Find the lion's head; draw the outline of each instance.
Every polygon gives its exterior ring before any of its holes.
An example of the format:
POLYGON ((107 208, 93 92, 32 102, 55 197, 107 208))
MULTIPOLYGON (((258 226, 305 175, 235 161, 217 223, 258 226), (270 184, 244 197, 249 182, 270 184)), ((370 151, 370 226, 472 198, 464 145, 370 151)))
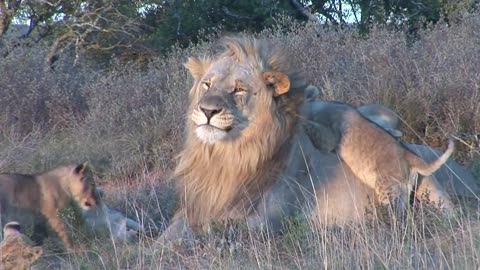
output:
POLYGON ((270 122, 277 119, 271 119, 272 114, 288 104, 284 99, 287 94, 290 98, 296 94, 291 92, 292 81, 287 59, 285 54, 280 53, 279 48, 274 48, 252 38, 225 38, 222 43, 223 52, 213 57, 197 58, 190 58, 185 65, 190 71, 195 80, 191 93, 191 119, 196 136, 202 141, 209 144, 234 141, 238 139, 258 135, 257 129, 265 122, 270 122))
POLYGON ((303 91, 305 84, 298 72, 291 67, 291 60, 281 47, 273 46, 270 42, 249 37, 226 37, 221 43, 220 52, 200 58, 191 57, 185 65, 193 76, 194 83, 189 95, 190 103, 187 121, 187 138, 175 173, 179 179, 178 189, 183 194, 184 204, 191 220, 198 221, 214 217, 234 215, 230 210, 237 207, 249 196, 255 196, 271 179, 263 171, 265 166, 276 167, 281 163, 271 164, 273 159, 283 153, 282 149, 288 146, 287 142, 294 133, 297 122, 299 106, 303 100, 303 91))

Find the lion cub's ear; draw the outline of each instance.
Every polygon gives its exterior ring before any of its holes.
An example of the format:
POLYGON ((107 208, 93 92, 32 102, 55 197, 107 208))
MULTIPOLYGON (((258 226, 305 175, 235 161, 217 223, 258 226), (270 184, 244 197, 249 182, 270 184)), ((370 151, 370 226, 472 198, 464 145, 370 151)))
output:
POLYGON ((78 174, 83 174, 85 171, 88 165, 88 161, 81 164, 77 165, 74 170, 75 173, 78 174))
POLYGON ((5 237, 12 235, 19 234, 21 233, 21 227, 20 223, 19 223, 15 221, 11 221, 6 224, 3 229, 4 234, 4 238, 5 237))
POLYGON ((287 75, 279 72, 264 72, 263 75, 265 81, 267 85, 268 86, 272 86, 274 89, 274 97, 282 95, 286 93, 290 90, 290 81, 287 75))
POLYGON ((208 59, 200 59, 196 57, 189 57, 186 63, 183 64, 190 72, 196 81, 200 80, 205 73, 207 69, 210 64, 210 60, 208 59))

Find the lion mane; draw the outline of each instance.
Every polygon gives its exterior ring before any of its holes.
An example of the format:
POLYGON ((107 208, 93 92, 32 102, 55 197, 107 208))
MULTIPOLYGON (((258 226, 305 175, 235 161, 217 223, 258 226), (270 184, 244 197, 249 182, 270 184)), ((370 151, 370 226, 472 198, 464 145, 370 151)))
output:
POLYGON ((244 218, 260 198, 263 191, 269 188, 279 175, 285 168, 291 146, 290 142, 297 128, 298 120, 298 107, 303 101, 303 91, 305 84, 298 71, 291 67, 289 57, 280 47, 274 46, 268 41, 243 36, 224 38, 220 48, 220 52, 210 56, 205 56, 201 59, 191 57, 185 65, 193 73, 194 81, 190 96, 189 116, 194 106, 201 98, 196 90, 199 86, 201 77, 211 66, 214 62, 224 58, 230 58, 233 64, 244 64, 253 67, 249 74, 249 79, 255 83, 262 78, 256 74, 268 71, 280 72, 287 75, 290 81, 290 91, 278 99, 275 107, 270 104, 255 104, 261 107, 261 113, 256 113, 256 123, 261 122, 258 126, 242 133, 240 137, 227 143, 215 144, 204 144, 195 136, 194 127, 191 121, 187 121, 186 131, 187 137, 184 148, 179 155, 179 160, 175 173, 177 180, 177 191, 180 195, 181 204, 191 225, 204 224, 213 219, 218 220, 244 218))

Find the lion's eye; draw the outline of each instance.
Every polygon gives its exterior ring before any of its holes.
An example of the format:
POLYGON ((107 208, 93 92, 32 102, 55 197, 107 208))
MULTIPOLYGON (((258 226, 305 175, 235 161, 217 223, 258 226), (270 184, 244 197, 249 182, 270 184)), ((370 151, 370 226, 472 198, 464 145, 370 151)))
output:
POLYGON ((202 87, 204 90, 208 90, 210 88, 211 84, 210 82, 202 82, 202 87))
POLYGON ((237 87, 234 90, 234 94, 237 95, 245 95, 247 92, 247 90, 243 88, 237 87))

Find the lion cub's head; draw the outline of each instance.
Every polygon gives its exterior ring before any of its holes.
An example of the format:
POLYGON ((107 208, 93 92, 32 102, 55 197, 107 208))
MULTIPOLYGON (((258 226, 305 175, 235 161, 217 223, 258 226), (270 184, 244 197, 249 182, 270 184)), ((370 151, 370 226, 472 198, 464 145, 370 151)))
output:
POLYGON ((68 183, 68 187, 73 198, 83 210, 88 210, 96 207, 97 203, 95 192, 95 184, 88 170, 87 164, 85 162, 84 164, 67 166, 68 167, 63 168, 64 180, 68 183))
POLYGON ((17 222, 13 221, 6 224, 3 230, 4 232, 4 238, 0 245, 0 269, 30 269, 30 266, 42 256, 44 250, 39 246, 34 246, 31 240, 23 234, 21 232, 21 225, 17 222))
POLYGON ((275 48, 261 47, 266 44, 253 39, 243 38, 225 38, 223 44, 224 50, 218 56, 211 58, 190 58, 185 65, 194 77, 195 82, 191 92, 191 119, 193 123, 193 129, 198 139, 211 145, 220 141, 232 141, 250 134, 259 134, 255 129, 261 129, 264 124, 273 122, 277 119, 272 119, 280 110, 280 99, 290 91, 292 84, 288 74, 290 68, 285 66, 285 56, 275 48))

